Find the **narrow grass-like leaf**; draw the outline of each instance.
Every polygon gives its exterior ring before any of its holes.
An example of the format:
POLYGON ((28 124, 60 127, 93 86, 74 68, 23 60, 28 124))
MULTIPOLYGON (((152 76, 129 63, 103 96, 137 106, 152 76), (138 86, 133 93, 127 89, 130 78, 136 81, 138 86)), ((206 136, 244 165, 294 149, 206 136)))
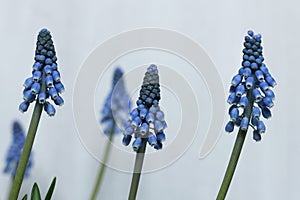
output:
POLYGON ((28 196, 27 194, 21 199, 23 200, 27 200, 28 196))
POLYGON ((51 200, 52 195, 55 187, 56 181, 56 177, 54 177, 50 186, 46 195, 45 200, 51 200))
POLYGON ((34 183, 31 193, 31 200, 41 200, 41 197, 39 188, 37 184, 38 183, 34 183))

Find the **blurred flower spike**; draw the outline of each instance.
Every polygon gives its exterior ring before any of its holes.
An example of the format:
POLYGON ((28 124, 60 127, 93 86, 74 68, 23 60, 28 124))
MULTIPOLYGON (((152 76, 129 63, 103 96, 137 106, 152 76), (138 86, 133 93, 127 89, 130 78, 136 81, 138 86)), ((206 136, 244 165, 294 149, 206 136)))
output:
MULTIPOLYGON (((19 122, 18 121, 14 121, 13 124, 12 128, 13 140, 8 150, 6 158, 6 165, 4 171, 4 173, 11 174, 12 178, 14 178, 16 173, 17 168, 21 155, 25 141, 25 135, 23 130, 19 122)), ((29 158, 29 159, 25 173, 25 177, 27 177, 29 175, 29 171, 32 166, 32 153, 29 158)))
POLYGON ((24 88, 23 93, 23 102, 19 106, 19 110, 22 112, 26 112, 30 104, 36 100, 40 103, 44 105, 44 109, 49 116, 54 116, 56 111, 53 105, 47 100, 51 98, 54 103, 59 106, 63 105, 64 101, 60 94, 64 92, 64 86, 61 81, 60 73, 58 70, 56 53, 50 33, 47 29, 42 29, 39 33, 37 39, 35 55, 35 62, 32 67, 32 76, 26 79, 23 84, 24 88))
POLYGON ((139 98, 136 103, 137 107, 130 112, 130 118, 124 131, 123 144, 127 146, 130 142, 133 136, 135 139, 132 145, 134 150, 138 151, 142 144, 142 139, 147 139, 148 143, 152 146, 157 150, 162 148, 162 142, 165 141, 166 137, 163 130, 167 127, 163 111, 161 111, 159 105, 160 95, 160 91, 159 78, 157 66, 152 64, 147 68, 147 72, 145 74, 142 86, 140 90, 140 94, 139 98))
POLYGON ((104 134, 116 133, 120 133, 127 121, 128 117, 128 110, 130 109, 131 105, 130 99, 126 89, 123 76, 123 72, 120 67, 117 67, 114 72, 112 83, 112 87, 110 92, 105 101, 104 107, 103 108, 101 112, 102 113, 102 117, 100 121, 100 123, 104 125, 105 126, 104 130, 104 134))
POLYGON ((256 142, 261 140, 261 134, 266 132, 266 127, 264 123, 261 119, 261 116, 266 119, 271 118, 271 111, 270 109, 274 104, 275 95, 272 89, 276 84, 275 80, 264 63, 264 58, 262 54, 261 38, 260 34, 255 35, 252 31, 248 31, 248 35, 245 37, 242 66, 232 80, 230 88, 230 94, 227 101, 231 106, 229 109, 230 121, 226 124, 225 129, 228 133, 234 131, 234 126, 238 126, 242 130, 247 130, 249 125, 253 128, 253 138, 256 142), (245 109, 249 105, 252 113, 249 117, 244 115, 245 109))

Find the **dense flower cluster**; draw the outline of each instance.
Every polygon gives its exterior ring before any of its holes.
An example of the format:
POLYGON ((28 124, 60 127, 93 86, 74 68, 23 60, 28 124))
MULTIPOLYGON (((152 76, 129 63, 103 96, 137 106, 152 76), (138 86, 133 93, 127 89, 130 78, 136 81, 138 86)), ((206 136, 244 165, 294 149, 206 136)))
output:
MULTIPOLYGON (((10 175, 14 178, 21 155, 25 141, 25 135, 19 122, 15 121, 13 124, 13 140, 11 145, 8 150, 6 158, 6 167, 5 165, 4 173, 12 174, 10 175)), ((32 166, 32 156, 30 156, 29 159, 25 173, 25 177, 29 175, 29 171, 32 166)))
POLYGON ((129 96, 126 90, 125 85, 123 77, 122 79, 123 74, 122 70, 120 68, 116 68, 114 72, 112 84, 112 88, 107 98, 106 99, 104 106, 101 112, 102 113, 102 117, 100 121, 100 123, 105 124, 104 133, 106 134, 115 133, 119 133, 124 125, 127 121, 128 110, 130 107, 131 102, 130 104, 129 96))
POLYGON ((226 132, 232 132, 234 129, 234 125, 239 126, 241 130, 247 130, 249 125, 254 128, 253 135, 253 139, 257 141, 261 141, 261 134, 266 131, 266 126, 260 118, 261 114, 266 119, 271 118, 271 113, 270 108, 274 106, 273 100, 276 99, 272 89, 276 84, 276 82, 263 62, 264 58, 262 54, 261 38, 260 34, 255 35, 252 31, 248 31, 248 35, 245 38, 243 53, 243 58, 242 67, 239 69, 238 74, 233 77, 230 89, 230 94, 227 101, 231 106, 229 109, 229 114, 231 119, 227 124, 225 128, 226 132), (249 104, 250 112, 249 116, 245 116, 245 110, 249 104))
POLYGON ((164 113, 160 109, 159 105, 160 95, 160 89, 158 71, 156 65, 153 64, 148 67, 144 77, 143 83, 141 89, 139 98, 136 103, 137 107, 131 111, 130 115, 130 119, 124 131, 123 144, 127 146, 130 142, 133 135, 135 139, 132 145, 134 150, 137 151, 140 147, 142 143, 143 138, 147 139, 148 143, 152 146, 157 150, 162 148, 162 143, 166 138, 164 130, 167 126, 164 117, 164 113))
POLYGON ((56 111, 53 105, 46 100, 50 97, 53 100, 55 104, 60 106, 64 104, 64 100, 59 94, 64 91, 64 86, 61 81, 61 77, 57 67, 57 59, 55 50, 50 32, 46 29, 42 29, 38 34, 35 55, 35 62, 32 68, 32 76, 28 78, 24 81, 23 99, 24 101, 20 104, 19 109, 22 112, 27 112, 29 105, 37 99, 39 103, 44 105, 44 109, 49 116, 54 116, 56 111))

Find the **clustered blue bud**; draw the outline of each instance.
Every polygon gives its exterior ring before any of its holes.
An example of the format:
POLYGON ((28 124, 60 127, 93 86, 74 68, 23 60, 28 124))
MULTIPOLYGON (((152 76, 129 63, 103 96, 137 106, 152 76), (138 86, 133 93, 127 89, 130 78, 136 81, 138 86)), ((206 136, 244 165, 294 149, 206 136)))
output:
POLYGON ((238 74, 233 77, 229 91, 230 92, 227 101, 231 106, 229 109, 229 113, 231 120, 226 124, 225 129, 226 132, 233 132, 235 124, 242 130, 248 130, 249 123, 254 130, 253 133, 253 138, 256 142, 261 140, 261 134, 265 132, 266 128, 264 122, 260 119, 261 115, 266 119, 271 118, 271 113, 270 109, 274 104, 275 95, 272 89, 276 84, 275 80, 272 76, 267 67, 263 62, 264 58, 262 54, 261 38, 260 34, 255 35, 253 31, 248 31, 248 35, 245 38, 243 53, 242 67, 238 70, 238 74), (249 97, 250 95, 253 99, 252 113, 249 120, 248 116, 244 116, 244 111, 250 101, 249 97))
POLYGON ((130 118, 126 127, 124 131, 123 144, 127 146, 130 142, 133 136, 135 139, 132 144, 134 150, 138 151, 142 143, 143 138, 147 139, 148 143, 156 149, 158 150, 162 148, 162 143, 166 138, 164 130, 167 126, 165 119, 164 112, 160 110, 159 102, 160 98, 160 90, 158 70, 156 65, 152 64, 147 68, 147 72, 145 74, 142 86, 140 90, 140 94, 139 98, 136 103, 137 107, 133 109, 130 113, 130 118))
POLYGON ((104 133, 105 134, 116 133, 120 133, 124 126, 127 122, 127 117, 128 109, 130 108, 131 104, 128 93, 127 93, 125 85, 124 80, 122 77, 124 72, 120 69, 122 68, 117 67, 114 72, 112 83, 112 88, 107 98, 106 99, 104 106, 101 112, 102 113, 102 117, 100 121, 100 123, 105 124, 104 133))
POLYGON ((59 106, 63 106, 64 102, 63 98, 59 94, 64 93, 64 86, 61 81, 61 77, 57 65, 57 59, 55 50, 50 32, 46 29, 42 29, 39 33, 37 39, 35 55, 35 62, 32 67, 32 76, 28 78, 24 81, 23 100, 24 100, 19 106, 19 110, 22 112, 26 112, 30 104, 36 100, 40 103, 44 105, 44 109, 49 116, 54 116, 56 111, 54 107, 47 99, 51 98, 54 103, 59 106))
MULTIPOLYGON (((25 135, 23 130, 19 122, 17 121, 16 120, 13 124, 12 132, 13 134, 13 139, 12 143, 9 148, 7 153, 6 160, 6 165, 4 169, 4 173, 11 174, 12 178, 14 178, 16 173, 17 168, 21 155, 25 141, 25 135)), ((31 154, 28 161, 27 166, 25 173, 25 177, 27 177, 29 175, 29 171, 32 166, 32 154, 31 154)))

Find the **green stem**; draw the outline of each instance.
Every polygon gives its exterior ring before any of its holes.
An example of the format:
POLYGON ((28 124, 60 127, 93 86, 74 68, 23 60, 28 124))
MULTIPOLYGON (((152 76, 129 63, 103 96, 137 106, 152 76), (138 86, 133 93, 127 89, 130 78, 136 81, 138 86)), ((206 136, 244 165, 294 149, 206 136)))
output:
MULTIPOLYGON (((240 128, 236 139, 228 165, 225 174, 224 178, 219 191, 218 195, 216 199, 219 200, 224 200, 228 191, 231 182, 237 165, 241 152, 244 142, 247 132, 247 130, 242 130, 240 128)), ((250 123, 251 116, 254 100, 253 93, 252 95, 253 90, 252 89, 248 91, 247 96, 247 97, 249 101, 248 105, 245 109, 244 113, 243 114, 244 117, 248 117, 250 123)))
POLYGON ((27 165, 35 137, 40 119, 43 107, 40 103, 36 102, 34 109, 29 127, 28 133, 26 137, 26 139, 21 156, 16 173, 11 189, 10 193, 9 200, 17 200, 22 183, 24 175, 27 165))
POLYGON ((136 154, 136 158, 135 163, 134 170, 133 174, 132 179, 128 200, 135 200, 136 198, 139 182, 140 180, 141 172, 143 164, 146 147, 147 141, 148 140, 144 138, 143 140, 142 138, 142 143, 140 148, 139 149, 136 154))
POLYGON ((97 179, 95 183, 94 188, 92 194, 90 198, 90 200, 95 200, 100 189, 101 183, 102 183, 103 175, 105 171, 107 159, 108 159, 111 147, 111 142, 113 139, 114 132, 113 131, 115 128, 115 123, 114 123, 112 128, 109 134, 109 140, 106 145, 104 157, 102 162, 101 163, 98 174, 97 179))
POLYGON ((246 131, 239 130, 235 143, 230 159, 225 175, 220 189, 217 198, 217 200, 221 200, 225 199, 225 197, 229 188, 231 181, 233 177, 234 172, 236 168, 238 161, 243 145, 246 135, 246 131))

